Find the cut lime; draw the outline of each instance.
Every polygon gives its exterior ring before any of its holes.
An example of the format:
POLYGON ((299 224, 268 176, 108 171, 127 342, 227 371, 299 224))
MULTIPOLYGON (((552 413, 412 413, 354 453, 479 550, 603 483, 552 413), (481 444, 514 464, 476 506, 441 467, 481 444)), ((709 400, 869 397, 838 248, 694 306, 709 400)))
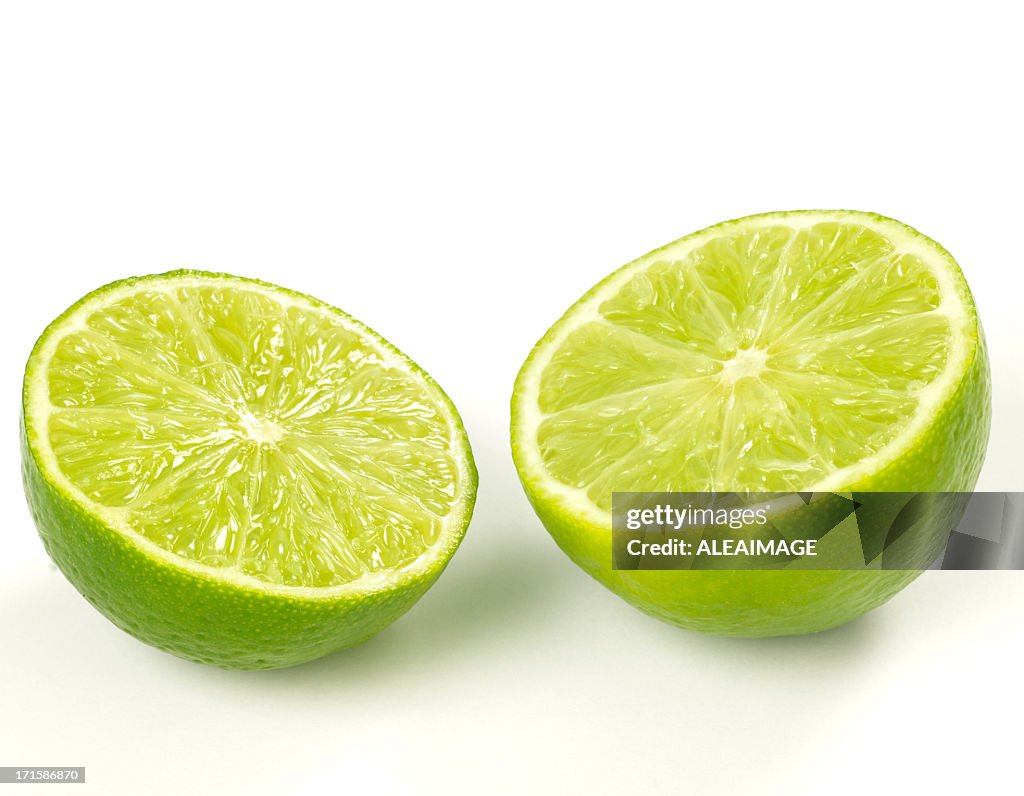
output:
POLYGON ((117 282, 89 294, 53 322, 39 339, 27 364, 23 401, 23 459, 27 496, 47 551, 79 591, 119 626, 143 640, 186 658, 235 668, 268 668, 293 664, 363 641, 405 612, 437 578, 463 537, 475 499, 476 473, 461 419, 444 393, 421 369, 367 327, 320 301, 268 284, 226 275, 181 271, 117 282))
POLYGON ((811 632, 840 624, 883 602, 915 576, 914 571, 696 572, 612 571, 610 510, 613 491, 948 491, 973 489, 983 459, 990 419, 989 375, 984 342, 970 291, 954 259, 937 243, 897 221, 851 210, 767 214, 726 222, 681 239, 618 270, 587 293, 543 336, 520 371, 512 403, 512 448, 521 480, 541 519, 562 548, 590 574, 641 609, 684 627, 750 636, 811 632))

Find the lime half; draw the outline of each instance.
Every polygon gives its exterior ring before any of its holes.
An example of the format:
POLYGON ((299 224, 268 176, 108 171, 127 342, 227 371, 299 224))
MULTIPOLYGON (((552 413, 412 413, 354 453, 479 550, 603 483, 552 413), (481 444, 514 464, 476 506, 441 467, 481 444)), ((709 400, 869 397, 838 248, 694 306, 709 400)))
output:
POLYGON ((49 554, 80 592, 116 624, 141 639, 183 657, 227 667, 268 668, 293 664, 364 641, 405 612, 437 578, 465 534, 475 497, 476 474, 465 430, 451 401, 421 369, 371 330, 326 303, 269 284, 225 275, 183 271, 116 282, 88 295, 48 326, 27 362, 23 401, 23 456, 26 490, 33 515, 49 554))
POLYGON ((973 489, 983 460, 990 419, 989 373, 983 336, 970 291, 956 262, 940 245, 902 223, 873 214, 847 211, 769 213, 727 222, 683 238, 618 270, 587 293, 543 337, 520 370, 512 403, 512 452, 527 495, 558 544, 591 575, 640 608, 676 624, 713 632, 753 636, 811 632, 840 624, 883 602, 917 574, 913 571, 628 572, 611 570, 611 503, 613 491, 951 491, 973 489))

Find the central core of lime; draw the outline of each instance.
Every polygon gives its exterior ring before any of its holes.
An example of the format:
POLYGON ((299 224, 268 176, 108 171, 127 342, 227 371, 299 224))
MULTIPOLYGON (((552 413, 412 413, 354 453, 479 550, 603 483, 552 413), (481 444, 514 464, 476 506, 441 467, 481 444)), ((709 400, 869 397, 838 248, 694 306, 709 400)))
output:
POLYGON ((239 423, 247 438, 256 444, 273 445, 280 441, 284 435, 284 430, 275 421, 259 416, 246 409, 239 413, 239 423))
POLYGON ((762 374, 766 369, 768 356, 765 351, 757 348, 741 349, 731 358, 725 361, 718 377, 725 383, 731 384, 747 377, 756 377, 762 374))

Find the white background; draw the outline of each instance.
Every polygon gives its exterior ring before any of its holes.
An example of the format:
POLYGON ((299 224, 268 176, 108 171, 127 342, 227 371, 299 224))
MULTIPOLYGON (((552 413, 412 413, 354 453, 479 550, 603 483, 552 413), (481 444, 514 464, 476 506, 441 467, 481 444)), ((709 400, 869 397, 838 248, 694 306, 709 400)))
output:
POLYGON ((0 560, 0 765, 86 765, 89 782, 75 794, 330 792, 820 794, 1015 790, 1018 785, 1024 583, 1021 573, 929 573, 888 605, 859 622, 817 637, 749 642, 694 636, 641 615, 580 573, 554 546, 521 495, 507 449, 507 406, 515 371, 537 338, 579 294, 614 267, 674 238, 725 218, 774 209, 849 207, 890 214, 937 238, 957 256, 974 289, 990 341, 995 385, 995 428, 981 488, 1019 490, 1024 390, 1020 185, 1024 184, 1020 27, 998 4, 794 3, 734 4, 462 3, 221 3, 3 3, 0 15, 0 311, 3 435, 0 490, 6 509, 0 560), (32 342, 48 321, 88 290, 117 277, 188 266, 240 273, 278 282, 337 304, 373 326, 427 368, 461 407, 482 477, 476 518, 448 573, 406 618, 361 648, 291 670, 234 674, 178 660, 123 635, 84 602, 47 560, 20 494, 16 427, 21 371, 32 342))

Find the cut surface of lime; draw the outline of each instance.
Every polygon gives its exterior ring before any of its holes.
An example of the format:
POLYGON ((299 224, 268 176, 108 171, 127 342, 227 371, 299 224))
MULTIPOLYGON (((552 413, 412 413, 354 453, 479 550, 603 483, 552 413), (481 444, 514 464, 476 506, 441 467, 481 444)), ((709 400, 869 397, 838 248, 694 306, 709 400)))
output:
MULTIPOLYGON (((38 342, 25 373, 24 424, 29 498, 47 545, 85 544, 89 534, 71 534, 42 501, 64 501, 56 508, 114 535, 150 566, 193 578, 199 591, 205 583, 292 600, 341 601, 343 607, 368 595, 419 585, 437 576, 463 536, 475 496, 476 475, 464 430, 452 403, 424 372, 379 336, 338 310, 309 297, 252 280, 198 272, 177 272, 115 283, 87 296, 52 324, 38 342), (33 475, 49 487, 42 494, 33 475)), ((85 565, 57 560, 90 600, 94 584, 75 581, 109 577, 89 570, 88 549, 66 551, 85 565)), ((130 573, 116 573, 117 602, 131 602, 135 589, 130 573)), ((106 603, 107 614, 124 610, 106 603)))
MULTIPOLYGON (((988 369, 980 327, 970 293, 956 262, 938 244, 901 223, 872 214, 849 211, 810 211, 766 214, 727 222, 677 241, 622 268, 594 287, 539 342, 520 372, 513 399, 512 449, 527 493, 557 540, 600 579, 622 583, 599 552, 606 543, 613 491, 837 491, 853 488, 918 491, 972 489, 980 468, 989 422, 988 369)), ((700 577, 670 572, 683 590, 700 577)), ((666 573, 639 573, 636 577, 666 582, 666 573)))

